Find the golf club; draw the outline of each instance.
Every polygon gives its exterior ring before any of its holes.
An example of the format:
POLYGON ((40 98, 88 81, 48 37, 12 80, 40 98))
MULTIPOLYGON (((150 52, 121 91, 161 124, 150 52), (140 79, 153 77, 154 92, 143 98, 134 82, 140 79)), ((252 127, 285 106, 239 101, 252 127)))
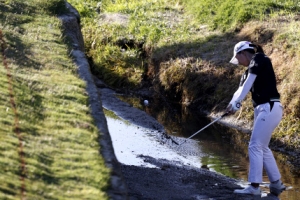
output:
POLYGON ((199 130, 195 133, 186 139, 181 143, 178 145, 181 145, 186 142, 187 139, 190 139, 202 131, 206 128, 213 124, 214 123, 218 121, 225 116, 229 114, 227 113, 226 113, 221 116, 217 118, 213 121, 201 129, 199 130))

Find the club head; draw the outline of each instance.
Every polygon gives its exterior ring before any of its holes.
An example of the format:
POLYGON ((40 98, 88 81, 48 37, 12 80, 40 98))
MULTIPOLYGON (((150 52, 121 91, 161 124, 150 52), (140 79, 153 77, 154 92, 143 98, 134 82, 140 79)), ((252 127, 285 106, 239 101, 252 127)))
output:
POLYGON ((171 141, 177 145, 179 145, 179 143, 174 140, 171 141))

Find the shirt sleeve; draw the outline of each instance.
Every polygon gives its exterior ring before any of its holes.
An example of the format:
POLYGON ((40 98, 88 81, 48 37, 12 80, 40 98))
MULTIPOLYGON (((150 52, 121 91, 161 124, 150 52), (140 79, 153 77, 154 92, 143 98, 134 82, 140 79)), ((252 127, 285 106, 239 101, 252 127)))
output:
POLYGON ((249 69, 249 73, 255 74, 258 75, 259 71, 259 66, 263 66, 264 65, 264 61, 266 56, 263 54, 255 54, 255 55, 251 61, 250 62, 249 67, 248 65, 249 69))
POLYGON ((247 94, 250 90, 255 80, 257 75, 252 73, 249 73, 246 80, 245 81, 238 89, 234 94, 232 99, 229 104, 232 104, 234 107, 236 103, 241 103, 239 102, 243 101, 247 94))

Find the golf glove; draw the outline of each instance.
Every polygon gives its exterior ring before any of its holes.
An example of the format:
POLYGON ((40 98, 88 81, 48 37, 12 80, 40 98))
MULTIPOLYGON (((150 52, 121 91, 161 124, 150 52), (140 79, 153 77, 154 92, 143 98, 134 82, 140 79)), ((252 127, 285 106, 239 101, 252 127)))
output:
POLYGON ((234 101, 230 102, 227 108, 227 111, 230 112, 234 113, 235 112, 240 109, 242 105, 240 101, 234 101))

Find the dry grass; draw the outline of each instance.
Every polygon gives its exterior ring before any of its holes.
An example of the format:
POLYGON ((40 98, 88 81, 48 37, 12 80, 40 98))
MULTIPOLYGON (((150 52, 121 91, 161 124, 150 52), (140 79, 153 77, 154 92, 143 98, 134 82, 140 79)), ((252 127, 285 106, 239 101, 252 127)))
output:
MULTIPOLYGON (((118 1, 114 3, 108 0, 103 0, 103 5, 100 9, 100 14, 119 13, 129 16, 125 26, 113 24, 101 24, 96 26, 92 23, 98 14, 84 20, 84 31, 88 53, 95 60, 95 71, 99 72, 100 76, 114 85, 123 87, 132 86, 142 86, 143 81, 147 80, 148 85, 153 85, 156 91, 163 93, 171 101, 175 101, 187 105, 191 108, 208 112, 222 112, 226 107, 238 85, 240 77, 244 69, 240 67, 233 66, 228 63, 231 57, 234 44, 241 40, 249 40, 261 44, 273 62, 278 81, 278 86, 285 109, 285 117, 282 122, 283 128, 278 129, 274 137, 278 139, 299 132, 299 86, 299 41, 300 35, 299 30, 299 18, 297 14, 299 7, 296 2, 279 0, 275 2, 267 0, 259 1, 238 1, 234 3, 230 0, 222 1, 168 1, 161 0, 157 1, 118 1), (99 45, 95 49, 91 48, 94 40, 99 45), (130 44, 134 44, 127 48, 123 47, 130 44), (200 19, 196 18, 200 12, 200 19), (211 29, 220 27, 220 29, 211 29)), ((244 104, 243 113, 239 114, 239 119, 252 120, 252 106, 249 96, 244 104)), ((96 2, 89 0, 90 5, 96 2)))
MULTIPOLYGON (((300 143, 297 134, 300 130, 299 116, 300 76, 300 62, 299 60, 300 52, 295 50, 295 45, 299 44, 299 40, 293 35, 300 35, 298 29, 294 29, 300 25, 297 16, 284 17, 280 17, 265 21, 251 21, 245 24, 243 28, 236 34, 229 35, 218 34, 202 43, 197 43, 193 45, 183 45, 165 48, 164 53, 157 51, 160 57, 157 57, 154 50, 153 60, 153 71, 156 71, 159 76, 152 76, 158 79, 158 83, 165 88, 166 94, 170 97, 175 97, 181 102, 192 107, 196 106, 199 110, 206 110, 210 112, 220 112, 225 108, 237 86, 238 86, 239 78, 244 69, 241 67, 235 67, 227 64, 232 55, 232 49, 235 43, 241 40, 248 40, 262 45, 266 53, 272 60, 275 72, 277 76, 278 89, 281 95, 281 101, 285 108, 284 117, 279 128, 275 131, 274 138, 294 147, 299 147, 300 143), (210 48, 206 54, 206 45, 210 48), (183 56, 181 52, 183 52, 190 57, 183 56), (294 41, 288 38, 293 37, 294 41)), ((252 121, 253 116, 251 98, 249 94, 243 105, 243 112, 236 113, 236 117, 243 121, 252 121)))

